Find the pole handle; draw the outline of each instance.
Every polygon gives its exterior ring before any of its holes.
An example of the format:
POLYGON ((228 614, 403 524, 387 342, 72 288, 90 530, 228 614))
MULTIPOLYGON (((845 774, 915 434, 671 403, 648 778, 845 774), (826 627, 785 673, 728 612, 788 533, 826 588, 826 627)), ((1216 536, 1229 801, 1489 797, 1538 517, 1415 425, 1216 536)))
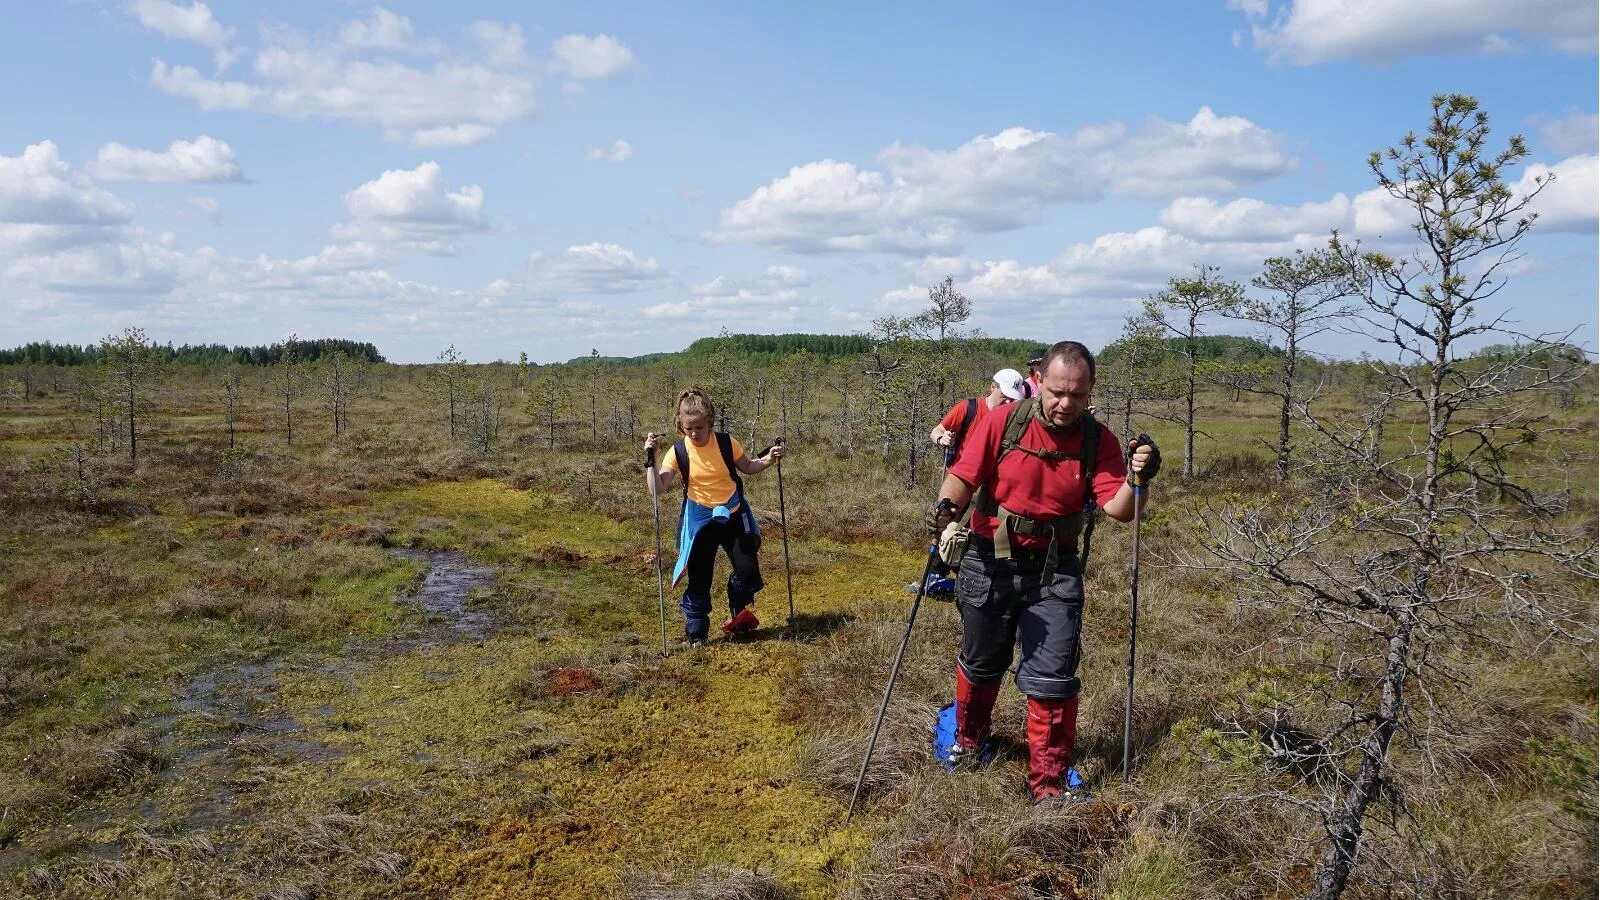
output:
MULTIPOLYGON (((1141 473, 1131 473, 1132 477, 1132 484, 1135 489, 1136 496, 1147 483, 1145 476, 1141 473)), ((1134 450, 1141 446, 1153 444, 1152 438, 1146 433, 1141 432, 1135 440, 1134 450)), ((1132 450, 1130 450, 1129 456, 1131 461, 1132 450)))

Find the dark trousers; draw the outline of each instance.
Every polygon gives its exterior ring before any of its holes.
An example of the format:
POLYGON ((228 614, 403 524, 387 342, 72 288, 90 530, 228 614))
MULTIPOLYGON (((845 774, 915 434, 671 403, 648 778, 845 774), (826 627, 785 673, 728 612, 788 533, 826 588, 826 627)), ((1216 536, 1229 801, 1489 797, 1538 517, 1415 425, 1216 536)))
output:
POLYGON ((688 585, 680 603, 685 619, 685 632, 688 637, 703 639, 709 634, 709 621, 713 572, 718 548, 725 552, 731 567, 727 582, 730 617, 755 602, 755 593, 764 586, 758 563, 759 538, 744 530, 743 516, 736 514, 726 523, 708 522, 697 534, 690 551, 686 570, 688 585))
POLYGON ((992 542, 974 535, 960 566, 956 584, 956 598, 962 622, 962 639, 957 663, 974 685, 994 684, 1004 678, 1019 645, 1021 652, 1014 679, 1021 693, 1043 700, 1076 697, 1082 686, 1076 674, 1080 659, 1084 593, 1080 561, 1074 551, 1062 546, 1055 573, 1048 579, 1042 578, 1043 553, 1018 552, 1020 558, 996 560, 992 542))

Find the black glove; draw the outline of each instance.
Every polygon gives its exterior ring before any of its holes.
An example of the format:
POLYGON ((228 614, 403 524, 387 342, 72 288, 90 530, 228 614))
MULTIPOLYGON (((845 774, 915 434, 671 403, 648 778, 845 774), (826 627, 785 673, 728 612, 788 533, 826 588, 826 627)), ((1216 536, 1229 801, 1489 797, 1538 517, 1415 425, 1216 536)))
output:
POLYGON ((954 518, 957 510, 955 504, 947 498, 942 498, 931 507, 925 517, 924 523, 930 534, 939 535, 943 530, 946 524, 954 518))
POLYGON ((1141 433, 1134 441, 1130 442, 1130 466, 1128 476, 1128 482, 1130 486, 1140 486, 1148 484, 1159 473, 1161 462, 1161 455, 1159 449, 1148 435, 1141 433), (1145 446, 1149 448, 1150 453, 1141 471, 1135 473, 1131 467, 1132 451, 1141 446, 1145 446))

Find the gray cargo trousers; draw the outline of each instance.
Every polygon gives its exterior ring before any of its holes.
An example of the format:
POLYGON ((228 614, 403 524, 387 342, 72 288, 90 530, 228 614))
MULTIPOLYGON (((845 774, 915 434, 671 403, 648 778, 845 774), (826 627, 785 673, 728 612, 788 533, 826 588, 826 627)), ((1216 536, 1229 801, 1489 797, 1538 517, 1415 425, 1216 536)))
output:
POLYGON ((1082 684, 1076 674, 1081 654, 1081 637, 1084 597, 1081 564, 1074 548, 1060 547, 1056 570, 1047 581, 1041 577, 1045 552, 1013 548, 1013 558, 996 560, 992 541, 974 534, 960 565, 956 585, 956 597, 962 623, 962 639, 957 662, 973 685, 992 684, 1004 679, 1018 645, 1022 648, 1014 680, 1022 694, 1041 699, 1066 699, 1078 695, 1082 684))

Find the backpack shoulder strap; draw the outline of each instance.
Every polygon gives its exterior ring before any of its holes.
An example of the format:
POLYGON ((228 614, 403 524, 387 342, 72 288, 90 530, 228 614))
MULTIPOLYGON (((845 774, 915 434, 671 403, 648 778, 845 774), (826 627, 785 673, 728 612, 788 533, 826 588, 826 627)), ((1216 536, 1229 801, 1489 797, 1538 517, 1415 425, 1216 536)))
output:
POLYGON ((1008 415, 1000 446, 1000 451, 997 462, 1004 457, 1006 453, 1018 446, 1038 405, 1038 398, 1030 397, 1014 403, 1008 415))
POLYGON ((689 479, 689 459, 684 439, 679 439, 674 445, 673 449, 679 472, 680 479, 684 495, 686 496, 689 479))
MULTIPOLYGON (((1008 414, 995 464, 997 478, 999 464, 1010 450, 1018 447, 1021 439, 1037 406, 1037 400, 1033 398, 1026 398, 1012 404, 1008 414)), ((975 507, 987 515, 993 516, 997 514, 998 506, 988 483, 979 486, 968 509, 968 516, 975 507)))
POLYGON ((1093 481, 1098 459, 1098 447, 1101 437, 1102 428, 1092 415, 1085 412, 1082 419, 1082 430, 1080 434, 1080 476, 1085 483, 1086 495, 1086 506, 1094 507, 1093 481))
POLYGON ((723 461, 738 493, 743 496, 744 486, 735 462, 732 449, 732 439, 730 434, 718 431, 715 435, 723 461))

